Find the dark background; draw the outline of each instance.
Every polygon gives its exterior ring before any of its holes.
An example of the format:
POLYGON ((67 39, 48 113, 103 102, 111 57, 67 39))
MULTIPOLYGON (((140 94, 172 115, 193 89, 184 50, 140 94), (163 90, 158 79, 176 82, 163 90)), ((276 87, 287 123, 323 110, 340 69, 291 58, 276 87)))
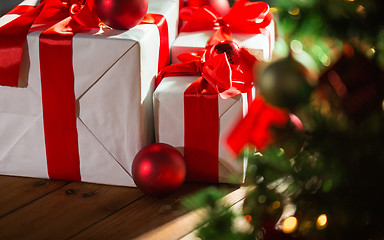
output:
POLYGON ((0 0, 0 16, 2 16, 11 10, 16 6, 24 0, 0 0))

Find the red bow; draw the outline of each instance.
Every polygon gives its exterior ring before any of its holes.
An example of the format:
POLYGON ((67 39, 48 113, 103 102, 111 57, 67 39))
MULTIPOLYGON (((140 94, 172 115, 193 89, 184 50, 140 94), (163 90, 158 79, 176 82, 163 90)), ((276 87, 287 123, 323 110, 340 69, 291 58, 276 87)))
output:
POLYGON ((156 79, 156 87, 164 77, 173 76, 187 76, 200 75, 200 77, 189 87, 188 92, 193 92, 196 94, 219 94, 224 99, 230 98, 243 92, 247 92, 253 85, 252 69, 251 65, 257 60, 244 49, 240 49, 240 57, 239 64, 235 65, 229 63, 226 53, 219 54, 215 56, 208 56, 209 49, 206 49, 199 52, 191 52, 182 54, 177 57, 183 62, 168 66, 161 71, 159 73, 156 79))
POLYGON ((31 10, 24 13, 16 19, 0 27, 0 52, 3 52, 0 56, 0 72, 2 76, 0 83, 0 85, 9 86, 17 86, 21 59, 21 55, 23 50, 26 37, 33 25, 55 26, 51 27, 50 31, 58 32, 64 35, 71 34, 75 31, 83 27, 98 27, 99 20, 94 11, 94 0, 88 0, 83 5, 83 1, 69 2, 63 2, 59 0, 46 0, 41 2, 41 4, 31 10))
POLYGON ((288 122, 290 118, 289 116, 289 112, 283 109, 275 107, 266 103, 262 98, 256 98, 251 104, 247 114, 236 126, 229 136, 227 140, 230 149, 232 149, 235 154, 239 154, 243 150, 244 146, 249 143, 256 147, 258 151, 262 151, 266 149, 271 142, 273 141, 272 136, 270 133, 270 127, 284 127, 288 122))
POLYGON ((180 31, 183 32, 201 31, 208 30, 216 30, 223 28, 225 32, 229 31, 239 33, 249 33, 256 34, 261 32, 260 29, 267 27, 273 18, 272 12, 270 13, 268 4, 264 2, 248 2, 248 0, 238 0, 233 6, 229 12, 229 13, 222 17, 217 14, 211 7, 207 6, 199 7, 201 8, 187 7, 183 8, 180 13, 180 18, 186 22, 180 31))

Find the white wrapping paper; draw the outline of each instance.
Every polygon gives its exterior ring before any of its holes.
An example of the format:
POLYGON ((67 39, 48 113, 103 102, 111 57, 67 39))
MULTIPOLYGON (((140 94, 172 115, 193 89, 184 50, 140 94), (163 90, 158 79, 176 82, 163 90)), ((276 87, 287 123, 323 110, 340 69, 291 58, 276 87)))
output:
MULTIPOLYGON (((234 42, 238 43, 239 46, 245 48, 251 53, 256 56, 257 59, 263 61, 270 61, 274 47, 275 37, 275 32, 274 21, 272 20, 270 24, 265 28, 270 34, 270 39, 266 35, 260 34, 246 34, 234 33, 232 34, 234 42)), ((181 32, 177 37, 173 44, 172 49, 172 63, 177 63, 181 62, 177 59, 177 56, 183 53, 191 51, 198 51, 202 50, 215 31, 210 31, 188 32, 181 32)))
MULTIPOLYGON (((140 149, 154 141, 152 98, 154 76, 157 72, 160 38, 157 26, 152 24, 143 24, 126 31, 106 29, 102 32, 95 30, 88 32, 76 34, 73 39, 73 62, 75 78, 75 91, 77 110, 77 126, 79 146, 81 181, 88 182, 129 186, 135 186, 131 174, 131 165, 134 157, 140 149)), ((39 32, 32 32, 27 37, 23 56, 20 80, 20 88, 0 86, 0 174, 44 178, 48 178, 44 137, 41 92, 39 54, 39 32)), ((178 15, 178 0, 149 0, 148 13, 162 14, 167 20, 169 30, 169 41, 171 45, 177 33, 178 15)))
MULTIPOLYGON (((168 77, 164 78, 156 89, 153 96, 154 106, 156 142, 167 143, 177 148, 184 155, 184 92, 192 82, 196 80, 199 76, 178 76, 176 77, 168 77)), ((242 94, 225 100, 219 97, 218 99, 219 123, 219 182, 226 183, 241 183, 244 181, 247 159, 238 159, 232 154, 228 150, 225 145, 226 138, 237 122, 246 114, 248 106, 246 94, 242 94)), ((200 167, 204 168, 204 163, 202 162, 200 167)), ((193 160, 198 162, 198 159, 193 160)))

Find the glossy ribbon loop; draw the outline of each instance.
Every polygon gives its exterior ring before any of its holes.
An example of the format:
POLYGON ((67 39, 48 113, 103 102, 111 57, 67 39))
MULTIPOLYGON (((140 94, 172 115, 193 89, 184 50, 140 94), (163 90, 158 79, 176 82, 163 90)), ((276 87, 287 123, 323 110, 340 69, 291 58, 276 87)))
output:
POLYGON ((234 4, 229 13, 224 16, 220 16, 212 9, 208 6, 204 6, 199 8, 188 7, 181 9, 180 18, 186 22, 181 29, 181 32, 186 32, 210 30, 217 30, 221 27, 229 28, 231 32, 240 33, 252 33, 254 34, 261 33, 261 29, 268 26, 273 18, 272 12, 270 13, 269 5, 264 2, 249 2, 246 0, 239 0, 234 4))

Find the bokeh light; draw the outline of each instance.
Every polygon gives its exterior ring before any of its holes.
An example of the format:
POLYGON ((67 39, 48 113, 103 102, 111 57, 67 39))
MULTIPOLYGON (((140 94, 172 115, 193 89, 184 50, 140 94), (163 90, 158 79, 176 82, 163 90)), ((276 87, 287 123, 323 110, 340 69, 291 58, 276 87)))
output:
POLYGON ((287 218, 283 221, 282 226, 282 230, 283 232, 288 234, 294 232, 296 230, 297 226, 297 219, 294 217, 292 216, 287 218))
POLYGON ((294 15, 292 16, 296 16, 300 14, 300 8, 296 8, 289 10, 289 14, 294 15))
POLYGON ((325 228, 327 224, 327 218, 326 214, 321 214, 317 219, 316 224, 316 228, 320 230, 325 228))
POLYGON ((281 205, 279 201, 276 201, 272 203, 272 208, 274 209, 278 209, 280 206, 281 205))

